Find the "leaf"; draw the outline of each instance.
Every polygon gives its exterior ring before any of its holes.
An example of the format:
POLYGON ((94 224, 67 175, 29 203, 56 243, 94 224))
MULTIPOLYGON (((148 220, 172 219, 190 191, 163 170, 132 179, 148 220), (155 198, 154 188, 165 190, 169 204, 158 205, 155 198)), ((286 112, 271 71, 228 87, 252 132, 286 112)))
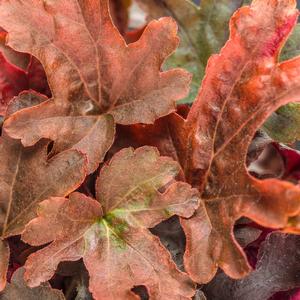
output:
POLYGON ((68 115, 68 110, 56 105, 51 99, 29 109, 21 110, 8 119, 8 122, 12 124, 12 130, 5 127, 5 131, 14 138, 17 138, 17 135, 23 135, 22 140, 23 145, 27 147, 35 144, 39 141, 41 137, 53 140, 55 141, 53 153, 59 153, 67 149, 73 149, 81 152, 87 155, 88 159, 88 173, 95 171, 113 142, 115 131, 114 121, 112 116, 108 114, 83 116, 75 116, 68 115), (13 129, 15 133, 11 134, 13 129))
POLYGON ((243 216, 250 218, 260 225, 270 228, 283 228, 288 226, 290 217, 297 215, 300 209, 300 188, 290 183, 276 179, 259 180, 253 177, 247 171, 245 162, 249 146, 255 133, 269 116, 279 107, 285 104, 299 100, 300 58, 278 63, 277 59, 281 49, 289 34, 296 24, 298 12, 295 8, 295 1, 276 0, 270 1, 257 0, 249 7, 243 7, 235 13, 230 22, 230 39, 220 53, 210 58, 206 71, 206 77, 203 82, 196 101, 193 105, 186 120, 179 116, 173 115, 171 128, 175 131, 176 141, 181 164, 188 182, 199 188, 205 207, 201 205, 193 217, 182 222, 187 238, 187 246, 185 256, 185 268, 194 281, 201 283, 210 281, 216 272, 218 265, 228 275, 233 278, 241 278, 247 275, 251 269, 247 261, 245 254, 233 236, 233 227, 236 221, 243 216))
POLYGON ((154 147, 143 147, 134 151, 130 148, 123 149, 114 156, 109 165, 102 168, 96 184, 97 201, 79 193, 72 193, 68 199, 62 198, 53 198, 46 200, 41 204, 38 212, 39 216, 28 224, 21 238, 26 242, 32 245, 40 245, 51 242, 51 244, 31 255, 26 262, 26 280, 31 287, 36 286, 52 277, 60 261, 77 260, 82 257, 90 275, 89 288, 95 299, 137 299, 131 290, 134 286, 145 285, 152 299, 190 299, 195 291, 192 283, 186 274, 179 271, 166 250, 160 243, 158 238, 153 236, 147 229, 170 217, 175 214, 190 218, 198 204, 198 192, 187 184, 173 180, 179 170, 179 165, 169 158, 159 156, 154 147), (161 192, 165 186, 169 186, 165 191, 161 192))
POLYGON ((0 299, 3 300, 42 300, 40 299, 47 300, 64 300, 65 298, 62 292, 56 289, 52 289, 48 283, 35 288, 29 288, 25 283, 23 279, 24 273, 25 272, 24 268, 19 268, 13 275, 11 283, 7 285, 6 289, 0 294, 0 299))
POLYGON ((62 140, 67 140, 67 149, 72 145, 75 149, 78 142, 85 146, 79 150, 88 155, 90 173, 95 170, 113 141, 114 129, 110 114, 118 124, 153 123, 156 119, 174 111, 176 101, 186 96, 191 78, 187 71, 176 69, 161 73, 160 68, 164 60, 176 49, 178 42, 176 23, 170 18, 164 18, 149 24, 138 41, 128 46, 113 24, 108 12, 108 0, 91 0, 83 2, 62 0, 44 3, 37 0, 22 2, 16 0, 10 1, 5 0, 0 3, 0 25, 8 31, 8 45, 21 52, 27 52, 38 58, 44 66, 53 97, 48 103, 16 113, 6 121, 5 130, 11 137, 22 140, 23 145, 29 146, 41 138, 52 138, 60 134, 62 140), (104 151, 90 158, 90 149, 98 146, 104 151), (64 134, 60 133, 60 128, 56 124, 64 122, 64 134), (97 126, 106 127, 106 132, 101 132, 97 126), (71 133, 75 130, 80 133, 73 138, 71 133), (85 138, 93 142, 87 144, 85 138))
MULTIPOLYGON (((1 231, 0 248, 0 290, 4 289, 6 282, 6 276, 9 259, 9 250, 3 238, 21 233, 28 221, 35 217, 36 213, 36 209, 39 202, 51 196, 66 196, 80 185, 85 178, 86 170, 86 164, 85 157, 79 152, 72 150, 67 151, 55 156, 51 159, 47 161, 47 152, 48 142, 42 141, 34 147, 24 148, 19 141, 16 141, 3 134, 0 140, 0 162, 1 166, 0 177, 0 227, 1 231)), ((7 110, 7 114, 13 113, 22 108, 27 107, 41 102, 46 99, 38 94, 24 92, 10 102, 7 110)))
POLYGON ((299 258, 300 237, 296 235, 289 235, 277 232, 270 234, 260 248, 258 256, 258 262, 254 271, 249 276, 242 280, 233 280, 229 278, 223 273, 218 274, 215 279, 204 288, 205 293, 209 299, 220 300, 226 299, 239 300, 250 300, 254 299, 267 300, 276 292, 295 288, 300 286, 300 280, 298 275, 300 270, 299 258))
MULTIPOLYGON (((85 178, 86 172, 86 157, 76 150, 67 150, 49 159, 47 157, 48 141, 43 140, 34 146, 26 148, 23 147, 20 142, 9 138, 6 134, 2 134, 0 141, 0 163, 1 167, 0 176, 0 226, 2 233, 2 237, 6 237, 19 234, 23 231, 24 227, 31 219, 35 217, 36 208, 41 201, 52 196, 66 196, 80 186, 85 178)), ((23 107, 28 107, 44 100, 39 94, 25 92, 15 99, 8 108, 8 112, 12 113, 23 107)))
POLYGON ((1 209, 0 222, 4 237, 20 234, 23 231, 24 227, 35 215, 36 208, 39 202, 52 196, 66 196, 78 187, 85 178, 85 158, 80 152, 73 150, 67 150, 47 160, 47 152, 48 142, 42 141, 33 147, 24 148, 20 143, 2 135, 0 143, 0 162, 1 166, 0 179, 0 201, 1 209))
POLYGON ((247 1, 235 0, 222 0, 220 1, 202 0, 199 7, 189 0, 163 0, 159 1, 153 0, 138 0, 138 2, 145 11, 147 11, 151 18, 157 18, 165 16, 172 16, 177 22, 179 26, 179 32, 181 40, 180 46, 177 50, 166 62, 165 67, 167 69, 175 67, 182 67, 193 73, 193 79, 191 91, 189 95, 183 102, 188 103, 192 103, 196 97, 199 85, 203 78, 205 73, 205 69, 209 57, 214 53, 218 53, 225 43, 228 37, 228 26, 229 20, 234 11, 247 1))

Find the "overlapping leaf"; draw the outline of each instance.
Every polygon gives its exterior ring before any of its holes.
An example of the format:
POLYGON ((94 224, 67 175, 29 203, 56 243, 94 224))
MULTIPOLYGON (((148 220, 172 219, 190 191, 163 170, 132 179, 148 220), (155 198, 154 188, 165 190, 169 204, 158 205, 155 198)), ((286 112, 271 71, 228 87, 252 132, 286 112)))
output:
POLYGON ((56 289, 52 289, 49 283, 45 283, 39 287, 33 288, 29 288, 24 281, 23 276, 25 271, 24 268, 19 268, 13 275, 11 282, 1 294, 0 292, 0 299, 3 300, 34 300, 64 300, 65 298, 62 292, 56 289))
POLYGON ((188 276, 177 269, 170 256, 159 242, 158 238, 153 236, 147 229, 153 226, 175 214, 185 217, 190 217, 198 205, 197 190, 191 189, 188 184, 171 180, 179 172, 179 165, 170 158, 160 157, 155 149, 151 147, 143 147, 135 151, 131 148, 124 149, 114 156, 110 164, 102 169, 96 185, 97 201, 79 193, 72 193, 69 198, 52 198, 43 202, 39 209, 39 216, 28 224, 22 236, 23 240, 33 245, 40 245, 51 242, 48 246, 31 255, 26 262, 26 271, 25 276, 30 286, 36 286, 52 277, 60 260, 77 260, 82 257, 90 275, 90 282, 89 287, 95 299, 136 299, 135 295, 131 290, 134 286, 145 285, 151 298, 156 299, 189 299, 194 293, 194 287, 188 276), (159 192, 167 185, 169 187, 163 192, 159 192))
POLYGON ((121 124, 144 123, 152 123, 157 118, 168 114, 174 110, 176 100, 183 98, 188 91, 190 76, 186 71, 175 69, 165 72, 159 71, 164 59, 174 51, 178 43, 176 22, 167 17, 150 23, 137 43, 127 45, 112 23, 108 10, 108 0, 92 0, 81 2, 74 0, 42 3, 37 0, 32 0, 24 2, 3 0, 0 5, 0 24, 9 32, 8 45, 19 51, 28 52, 37 57, 44 66, 54 98, 36 107, 19 112, 7 120, 5 128, 11 137, 21 139, 25 146, 31 146, 42 137, 56 139, 58 135, 66 142, 63 146, 59 140, 56 149, 60 150, 74 147, 87 154, 89 162, 89 172, 95 171, 102 159, 105 153, 111 145, 114 137, 114 122, 109 114, 113 116, 116 122, 121 124))
POLYGON ((241 280, 233 280, 229 278, 223 273, 218 274, 214 280, 210 284, 205 287, 205 292, 209 299, 220 300, 228 299, 235 300, 250 300, 254 299, 267 300, 275 293, 281 291, 289 290, 300 286, 300 280, 299 276, 300 266, 299 262, 300 256, 299 248, 300 246, 300 237, 295 235, 290 235, 276 232, 270 234, 260 248, 256 268, 249 276, 241 280))
POLYGON ((232 0, 224 0, 218 1, 202 0, 199 7, 189 0, 163 0, 159 1, 153 0, 138 0, 142 8, 144 8, 152 19, 165 16, 171 16, 177 21, 180 31, 181 43, 175 54, 170 57, 166 63, 166 68, 178 67, 183 67, 193 73, 193 81, 190 96, 183 101, 191 103, 195 98, 201 81, 204 75, 207 62, 209 57, 214 53, 218 53, 221 48, 225 43, 228 37, 228 23, 231 16, 235 10, 250 1, 232 0))
MULTIPOLYGON (((19 141, 14 140, 3 134, 0 140, 0 162, 1 166, 0 177, 0 220, 1 238, 19 234, 23 231, 24 227, 30 220, 36 216, 36 209, 40 201, 44 200, 52 196, 66 196, 78 187, 83 181, 86 175, 86 159, 84 155, 75 150, 68 150, 57 155, 48 160, 47 157, 48 146, 49 142, 44 140, 32 147, 24 148, 19 141)), ((28 107, 41 101, 41 95, 24 93, 12 102, 11 102, 7 112, 12 113, 23 107, 28 107)), ((0 269, 1 277, 1 286, 3 287, 5 281, 8 259, 8 247, 1 241, 0 253, 1 261, 0 269)))
POLYGON ((252 177, 247 171, 245 163, 248 147, 255 133, 271 113, 284 104, 300 100, 300 59, 296 58, 287 62, 278 63, 278 56, 283 45, 296 23, 298 14, 295 1, 275 0, 257 0, 249 7, 243 7, 232 17, 230 25, 230 39, 219 55, 212 56, 208 63, 206 75, 198 96, 186 120, 174 114, 172 127, 175 133, 179 157, 187 179, 193 185, 199 187, 206 206, 200 206, 195 216, 188 220, 182 222, 187 238, 187 250, 185 256, 185 267, 193 279, 199 282, 207 282, 212 278, 219 266, 232 278, 241 278, 251 271, 245 255, 233 236, 233 224, 242 216, 247 216, 263 226, 274 228, 282 228, 288 225, 289 216, 297 215, 300 209, 300 188, 290 183, 274 179, 259 180, 252 177))

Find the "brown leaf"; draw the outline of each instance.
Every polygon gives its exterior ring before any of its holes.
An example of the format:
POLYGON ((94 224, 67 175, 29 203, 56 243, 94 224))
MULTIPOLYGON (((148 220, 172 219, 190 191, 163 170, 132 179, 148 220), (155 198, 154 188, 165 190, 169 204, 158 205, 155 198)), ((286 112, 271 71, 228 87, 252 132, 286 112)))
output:
POLYGON ((11 139, 6 136, 2 136, 0 142, 0 162, 1 166, 0 177, 0 205, 1 209, 0 220, 0 226, 4 237, 19 234, 23 231, 24 227, 31 219, 35 217, 35 212, 39 202, 52 196, 66 196, 78 187, 84 180, 86 173, 86 161, 84 156, 79 152, 75 150, 67 150, 47 160, 47 151, 48 141, 42 141, 32 147, 25 148, 17 141, 11 139))
MULTIPOLYGON (((0 177, 0 226, 3 237, 19 234, 23 231, 24 227, 36 214, 36 208, 39 202, 52 196, 66 196, 80 186, 86 175, 86 159, 84 155, 76 150, 67 150, 49 159, 47 158, 48 146, 49 142, 44 140, 32 147, 24 148, 20 142, 9 138, 6 134, 2 134, 0 141, 0 162, 1 166, 0 177)), ((20 109, 30 107, 35 104, 42 103, 46 98, 39 94, 32 92, 24 92, 11 101, 7 110, 7 114, 16 112, 20 109)))
POLYGON ((185 267, 194 281, 202 283, 210 281, 219 266, 232 278, 240 278, 248 274, 251 269, 244 253, 233 236, 233 225, 240 217, 245 216, 266 227, 273 228, 283 228, 287 226, 289 217, 297 215, 300 209, 300 189, 293 184, 275 179, 258 180, 249 174, 245 162, 249 146, 254 135, 271 113, 286 103, 299 100, 300 94, 300 58, 278 63, 278 57, 281 49, 297 21, 298 14, 294 0, 257 0, 249 7, 243 7, 235 13, 230 22, 230 38, 219 54, 211 57, 206 70, 206 75, 196 100, 186 120, 176 114, 172 116, 172 127, 176 135, 177 152, 187 179, 192 185, 199 188, 205 205, 200 207, 191 219, 182 221, 187 238, 187 250, 185 256, 185 267))
MULTIPOLYGON (((108 0, 91 0, 83 2, 62 0, 42 4, 36 0, 23 2, 5 0, 0 3, 0 24, 9 32, 8 45, 17 50, 31 53, 41 61, 45 69, 53 96, 49 103, 17 113, 6 121, 5 129, 11 137, 22 140, 23 145, 32 145, 34 140, 56 136, 59 120, 65 119, 65 129, 70 135, 76 123, 79 132, 81 126, 91 132, 91 140, 101 141, 101 147, 106 149, 96 157, 89 157, 89 145, 80 150, 87 154, 90 164, 89 169, 91 173, 99 163, 113 141, 113 127, 108 120, 106 124, 109 132, 103 141, 103 133, 93 127, 96 121, 90 121, 101 117, 101 124, 107 112, 112 115, 117 123, 123 124, 144 123, 152 123, 158 118, 174 111, 176 100, 183 98, 187 94, 191 77, 186 71, 175 69, 165 72, 159 71, 163 61, 176 49, 178 42, 176 22, 169 18, 163 18, 149 24, 138 41, 128 45, 113 25, 108 12, 108 0)), ((69 144, 75 145, 79 140, 68 137, 69 144)))
POLYGON ((68 199, 62 198, 52 198, 43 202, 38 212, 39 216, 28 224, 22 236, 23 240, 33 245, 40 245, 51 242, 48 246, 31 255, 26 263, 26 278, 30 286, 36 286, 52 277, 59 262, 65 260, 74 261, 82 257, 90 275, 90 289, 95 299, 138 299, 131 290, 134 286, 145 285, 152 299, 189 299, 194 293, 194 286, 185 273, 179 271, 166 250, 160 243, 158 238, 153 236, 147 229, 168 218, 175 214, 185 217, 190 217, 198 204, 197 190, 190 188, 187 183, 172 182, 179 169, 177 163, 166 157, 159 157, 158 153, 153 147, 143 147, 134 151, 130 148, 124 149, 115 155, 108 166, 102 169, 96 185, 97 201, 79 193, 72 193, 68 199), (159 192, 167 186, 166 192, 159 192))
POLYGON ((11 283, 7 285, 6 289, 0 294, 0 299, 3 300, 64 300, 65 298, 62 292, 56 289, 52 289, 48 283, 35 288, 29 288, 24 281, 23 277, 25 272, 24 268, 19 268, 13 275, 11 283))

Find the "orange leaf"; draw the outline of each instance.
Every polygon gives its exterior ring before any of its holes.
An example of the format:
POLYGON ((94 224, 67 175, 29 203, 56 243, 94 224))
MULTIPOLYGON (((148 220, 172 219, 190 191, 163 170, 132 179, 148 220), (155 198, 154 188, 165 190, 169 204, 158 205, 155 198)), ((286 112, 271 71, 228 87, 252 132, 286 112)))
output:
POLYGON ((294 0, 255 0, 252 5, 239 9, 233 16, 230 23, 230 38, 219 54, 211 57, 206 70, 206 75, 196 100, 186 120, 177 115, 171 117, 172 127, 176 137, 177 152, 187 179, 192 185, 199 188, 204 204, 190 220, 181 220, 187 237, 187 247, 185 257, 185 267, 194 281, 203 283, 211 280, 219 265, 231 278, 240 278, 248 274, 251 268, 242 249, 235 240, 233 233, 233 226, 240 217, 245 216, 264 226, 272 228, 283 228, 287 226, 289 217, 297 215, 300 210, 300 189, 293 184, 275 179, 258 180, 248 173, 245 162, 249 145, 255 133, 273 111, 287 103, 300 100, 300 57, 279 64, 278 57, 281 49, 297 21, 298 13, 294 0))

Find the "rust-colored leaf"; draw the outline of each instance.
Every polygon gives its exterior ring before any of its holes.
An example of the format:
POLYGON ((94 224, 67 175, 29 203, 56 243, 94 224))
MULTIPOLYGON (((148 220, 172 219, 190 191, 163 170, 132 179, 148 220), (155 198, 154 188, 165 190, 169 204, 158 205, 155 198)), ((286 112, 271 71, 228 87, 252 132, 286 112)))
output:
POLYGON ((69 198, 52 198, 41 203, 38 213, 38 217, 30 222, 22 236, 23 240, 33 245, 40 245, 51 242, 48 246, 31 255, 26 263, 26 272, 25 276, 30 286, 36 286, 52 277, 60 261, 67 260, 77 260, 82 257, 90 275, 90 282, 89 287, 95 299, 138 299, 131 289, 135 286, 143 285, 147 287, 151 299, 190 299, 195 292, 193 284, 185 273, 180 272, 164 247, 160 244, 159 239, 151 234, 147 229, 170 217, 175 214, 185 217, 190 217, 198 205, 198 192, 187 184, 173 180, 179 170, 179 165, 170 158, 160 157, 154 147, 143 147, 134 151, 130 148, 123 149, 114 156, 109 164, 102 169, 96 184, 97 201, 79 193, 72 193, 69 198))
POLYGON ((198 96, 186 120, 177 115, 172 116, 172 127, 176 134, 177 152, 187 179, 192 185, 199 188, 205 205, 200 207, 191 219, 182 221, 187 238, 187 247, 185 257, 185 268, 196 282, 208 282, 214 275, 219 265, 230 277, 240 278, 248 274, 251 269, 244 253, 233 236, 233 226, 240 217, 245 216, 264 226, 272 228, 283 228, 287 226, 289 217, 297 215, 300 209, 300 188, 290 183, 274 179, 258 180, 248 173, 245 162, 249 145, 254 135, 270 114, 284 104, 300 99, 300 57, 279 63, 278 58, 281 49, 291 31, 296 24, 298 15, 295 0, 254 0, 251 6, 241 8, 233 16, 230 23, 230 39, 220 53, 210 58, 206 71, 206 75, 198 96))
POLYGON ((24 281, 23 277, 25 272, 24 268, 19 268, 13 275, 11 283, 7 285, 6 289, 0 294, 0 299, 3 300, 60 300, 64 300, 65 298, 62 292, 56 289, 51 288, 50 284, 46 283, 38 287, 34 288, 29 288, 24 281))
POLYGON ((161 73, 160 68, 165 58, 173 52, 179 42, 176 23, 170 18, 163 18, 149 24, 138 41, 128 45, 113 25, 108 10, 108 0, 91 0, 83 2, 62 0, 53 2, 42 3, 37 0, 32 0, 24 2, 3 0, 0 5, 0 23, 9 33, 7 41, 10 46, 19 51, 31 53, 41 61, 45 69, 53 97, 48 103, 16 113, 6 121, 5 129, 10 136, 21 140, 25 146, 31 145, 40 138, 55 138, 60 132, 60 127, 56 125, 64 122, 64 133, 60 139, 67 139, 67 149, 79 143, 85 146, 79 149, 88 155, 90 173, 94 171, 113 141, 114 129, 111 118, 105 114, 111 114, 117 123, 123 124, 144 123, 152 123, 158 118, 175 110, 175 101, 182 98, 187 94, 191 76, 180 68, 161 73), (85 139, 92 141, 94 147, 100 143, 100 147, 103 151, 91 157, 89 151, 92 146, 85 139), (81 137, 77 134, 73 137, 71 131, 81 132, 81 137), (108 129, 101 131, 104 126, 108 129))

